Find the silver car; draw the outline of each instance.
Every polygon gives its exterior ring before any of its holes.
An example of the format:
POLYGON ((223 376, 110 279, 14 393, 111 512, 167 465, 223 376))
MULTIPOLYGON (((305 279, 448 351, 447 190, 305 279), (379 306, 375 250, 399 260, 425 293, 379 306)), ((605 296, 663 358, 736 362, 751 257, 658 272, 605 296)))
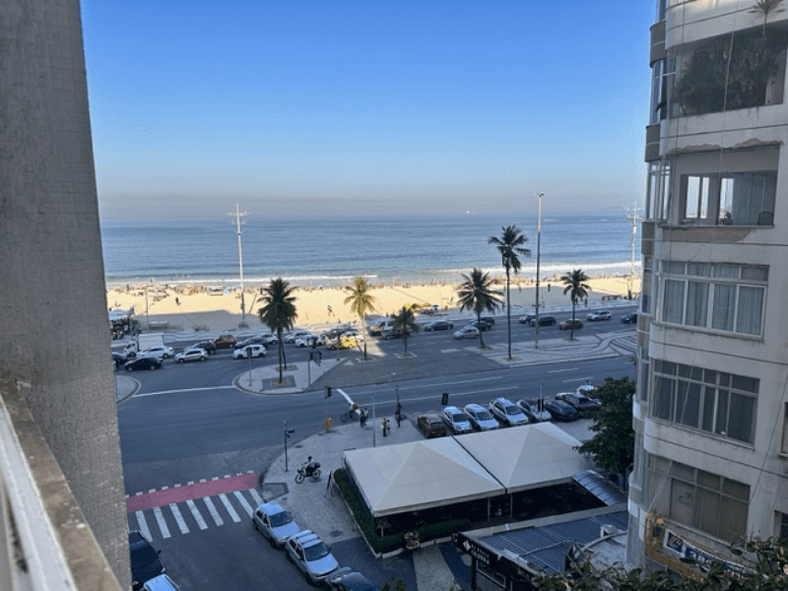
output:
POLYGON ((506 398, 496 398, 489 403, 488 408, 493 415, 505 426, 514 426, 525 425, 530 422, 521 409, 506 398))
POLYGON ((486 431, 499 428, 499 424, 489 411, 479 404, 472 403, 464 406, 464 412, 468 415, 471 425, 476 429, 480 431, 486 431))
POLYGON ((531 400, 519 399, 516 404, 531 421, 536 422, 544 422, 551 421, 552 417, 548 410, 544 410, 544 403, 537 400, 531 400), (540 406, 543 407, 541 411, 539 410, 540 406))
POLYGON ((479 330, 475 327, 467 326, 455 332, 453 335, 454 338, 459 340, 466 339, 471 339, 479 337, 479 330))
POLYGON ((255 510, 252 517, 252 523, 255 529, 262 533, 262 535, 268 539, 272 547, 278 548, 283 547, 287 539, 301 531, 297 523, 294 521, 291 513, 285 510, 277 502, 270 502, 259 505, 255 510))
POLYGON ((467 414, 455 406, 446 406, 442 413, 442 419, 444 423, 451 432, 455 434, 469 433, 473 430, 471 423, 467 414))
POLYGON ((182 363, 193 361, 205 361, 208 356, 208 352, 201 348, 191 347, 175 355, 175 362, 182 363))
POLYGON ((319 537, 310 530, 304 530, 290 537, 285 541, 285 548, 288 559, 292 562, 302 571, 309 582, 315 585, 322 585, 327 576, 338 569, 339 565, 327 546, 321 541, 319 537))

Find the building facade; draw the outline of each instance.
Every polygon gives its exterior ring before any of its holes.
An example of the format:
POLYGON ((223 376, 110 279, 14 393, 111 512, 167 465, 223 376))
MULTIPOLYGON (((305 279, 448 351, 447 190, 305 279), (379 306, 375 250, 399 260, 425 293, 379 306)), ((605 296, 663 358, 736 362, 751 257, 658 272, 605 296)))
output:
POLYGON ((636 461, 630 480, 628 563, 649 567, 658 563, 687 571, 679 558, 689 556, 701 563, 714 557, 736 563, 729 545, 748 538, 788 537, 788 360, 785 291, 788 286, 788 106, 785 101, 788 7, 782 2, 756 4, 755 0, 659 0, 651 37, 652 94, 646 144, 648 181, 643 240, 643 295, 637 329, 639 357, 638 384, 633 411, 636 436, 636 461))

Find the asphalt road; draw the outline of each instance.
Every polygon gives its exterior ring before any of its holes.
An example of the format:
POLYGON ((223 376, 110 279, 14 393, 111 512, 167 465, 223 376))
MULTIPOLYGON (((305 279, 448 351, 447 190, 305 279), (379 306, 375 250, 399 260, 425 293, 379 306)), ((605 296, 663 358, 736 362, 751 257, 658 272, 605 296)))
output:
MULTIPOLYGON (((331 373, 315 384, 315 389, 305 393, 268 396, 245 393, 232 386, 233 378, 250 368, 250 360, 232 360, 229 351, 219 351, 207 361, 179 365, 168 359, 163 370, 129 373, 141 383, 138 393, 118 406, 118 412, 126 491, 129 495, 207 478, 249 471, 261 472, 284 448, 283 425, 295 430, 288 444, 292 446, 323 428, 326 414, 336 422, 347 407, 341 395, 325 400, 322 386, 331 382, 331 373)), ((411 415, 440 408, 441 393, 449 393, 449 404, 460 406, 473 402, 485 404, 499 395, 515 400, 538 397, 541 390, 548 399, 558 392, 575 390, 581 384, 627 375, 634 378, 635 370, 628 356, 563 364, 505 368, 477 354, 455 355, 441 353, 458 345, 449 332, 421 333, 411 337, 408 349, 434 369, 433 375, 412 380, 406 375, 380 375, 375 382, 342 387, 358 403, 371 408, 374 401, 376 416, 393 414, 398 393, 404 413, 411 415)), ((167 539, 158 544, 173 577, 189 590, 203 587, 295 589, 308 588, 299 572, 253 531, 245 515, 240 521, 167 539)), ((612 322, 586 323, 583 334, 615 330, 634 331, 616 320, 626 310, 618 310, 612 322)), ((484 334, 486 344, 506 343, 506 322, 499 320, 494 329, 484 334)), ((516 323, 512 324, 514 342, 531 342, 534 328, 516 323)), ((402 342, 394 340, 378 343, 383 354, 392 355, 402 351, 402 342)), ((306 360, 309 352, 286 344, 289 362, 306 360)), ((274 347, 266 358, 251 360, 252 366, 277 363, 274 347)), ((339 546, 335 552, 353 557, 363 549, 339 546)), ((558 336, 558 327, 541 327, 539 337, 558 336)), ((182 349, 190 342, 168 343, 182 349)), ((323 355, 350 355, 343 351, 323 355)))

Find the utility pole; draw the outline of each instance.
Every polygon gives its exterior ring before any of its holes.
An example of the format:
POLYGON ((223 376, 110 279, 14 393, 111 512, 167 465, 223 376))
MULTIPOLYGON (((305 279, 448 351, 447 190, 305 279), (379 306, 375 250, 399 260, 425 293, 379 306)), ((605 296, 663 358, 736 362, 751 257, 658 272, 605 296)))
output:
POLYGON ((242 321, 241 326, 246 328, 245 315, 244 282, 243 269, 242 242, 241 238, 242 232, 242 226, 247 222, 244 218, 247 214, 247 212, 240 212, 238 203, 235 212, 228 212, 226 216, 233 218, 229 222, 235 225, 237 238, 239 263, 240 286, 241 292, 241 303, 242 321))
POLYGON ((630 270, 628 278, 628 296, 631 301, 632 298, 633 283, 635 272, 636 237, 637 231, 637 223, 643 219, 639 214, 637 205, 634 203, 632 207, 627 209, 628 215, 625 217, 631 221, 631 253, 630 270))
POLYGON ((540 271, 540 253, 541 231, 542 203, 542 198, 545 193, 537 193, 538 202, 537 223, 537 252, 536 275, 536 290, 534 326, 535 328, 535 349, 538 349, 539 325, 539 293, 540 271))

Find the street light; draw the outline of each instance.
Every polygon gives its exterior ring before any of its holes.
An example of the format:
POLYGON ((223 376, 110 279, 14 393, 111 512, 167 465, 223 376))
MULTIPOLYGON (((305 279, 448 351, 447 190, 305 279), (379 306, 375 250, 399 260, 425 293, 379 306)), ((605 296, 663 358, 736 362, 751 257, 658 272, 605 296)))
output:
POLYGON ((534 320, 535 330, 535 349, 538 349, 539 323, 539 292, 540 270, 540 252, 542 199, 544 193, 537 193, 538 203, 537 230, 537 252, 536 275, 536 285, 535 316, 534 320))

